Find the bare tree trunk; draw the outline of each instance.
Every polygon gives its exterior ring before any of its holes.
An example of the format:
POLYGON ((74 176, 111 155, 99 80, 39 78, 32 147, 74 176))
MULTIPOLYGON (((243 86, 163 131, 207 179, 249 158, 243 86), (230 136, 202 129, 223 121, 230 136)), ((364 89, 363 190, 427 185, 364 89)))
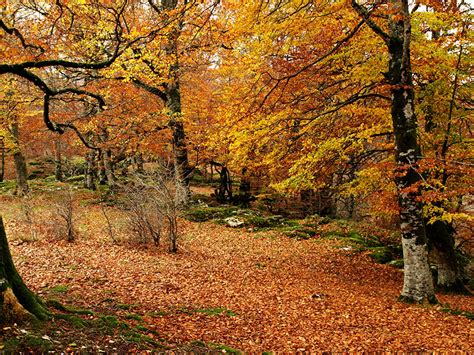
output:
POLYGON ((16 145, 14 155, 13 154, 15 168, 16 172, 17 182, 15 193, 20 196, 24 196, 29 192, 29 188, 27 180, 27 168, 25 159, 22 153, 21 148, 19 137, 20 136, 18 122, 14 121, 11 125, 10 128, 12 135, 16 141, 16 145))
POLYGON ((50 315, 46 308, 42 304, 38 298, 32 293, 24 283, 18 273, 14 265, 11 255, 2 219, 0 216, 0 308, 0 323, 5 324, 10 324, 17 323, 21 321, 27 321, 36 318, 42 320, 48 319, 50 315))

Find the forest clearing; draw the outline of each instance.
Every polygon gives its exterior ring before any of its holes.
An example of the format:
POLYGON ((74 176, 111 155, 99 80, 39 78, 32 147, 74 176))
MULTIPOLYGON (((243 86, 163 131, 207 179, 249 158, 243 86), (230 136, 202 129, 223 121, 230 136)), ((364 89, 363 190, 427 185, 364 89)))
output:
MULTIPOLYGON (((54 318, 46 330, 16 335, 4 343, 6 348, 17 340, 26 349, 36 346, 43 350, 98 351, 169 350, 207 352, 213 349, 227 352, 362 351, 467 351, 472 350, 474 297, 438 294, 440 306, 411 306, 397 301, 402 281, 401 269, 377 263, 349 237, 337 237, 337 233, 306 239, 298 239, 274 230, 251 231, 247 228, 233 228, 214 222, 192 222, 183 220, 180 224, 180 252, 170 255, 165 249, 134 244, 125 239, 120 243, 113 243, 106 231, 106 221, 99 206, 93 203, 77 209, 81 218, 80 235, 73 243, 37 236, 38 240, 22 242, 19 238, 31 226, 7 224, 13 254, 20 273, 31 288, 45 300, 56 300, 72 310, 87 310, 86 315, 65 312, 70 318, 54 318), (104 326, 99 321, 108 316, 111 324, 104 326)), ((21 200, 3 197, 2 202, 14 207, 2 211, 7 218, 10 214, 21 215, 21 200)), ((83 192, 80 201, 93 200, 91 194, 83 192)), ((36 222, 34 227, 41 231, 43 224, 36 222)), ((4 337, 13 335, 4 330, 4 337)))
POLYGON ((474 254, 473 1, 449 0, 0 0, 0 352, 140 352, 199 353, 427 352, 472 351, 474 340, 474 254))

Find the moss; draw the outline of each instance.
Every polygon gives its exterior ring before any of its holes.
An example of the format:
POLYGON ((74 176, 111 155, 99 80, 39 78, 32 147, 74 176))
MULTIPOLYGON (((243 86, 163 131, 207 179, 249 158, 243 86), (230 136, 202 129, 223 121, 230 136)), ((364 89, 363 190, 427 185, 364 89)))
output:
POLYGON ((66 293, 68 291, 69 287, 65 285, 58 285, 49 289, 49 291, 57 293, 66 293))
POLYGON ((131 304, 116 304, 115 307, 122 310, 129 310, 135 307, 135 305, 131 304))
POLYGON ((219 350, 226 353, 237 354, 242 354, 242 351, 230 347, 222 344, 210 343, 208 343, 208 345, 211 349, 215 350, 219 350))
POLYGON ((356 243, 366 247, 377 247, 382 246, 382 244, 378 238, 373 236, 363 236, 356 231, 349 231, 346 236, 349 240, 356 243))
POLYGON ((119 324, 119 322, 117 318, 113 316, 109 315, 105 315, 107 316, 102 316, 97 320, 97 324, 101 327, 108 328, 114 328, 118 326, 119 324))
POLYGON ((453 309, 448 305, 443 305, 443 306, 440 310, 443 312, 458 316, 462 316, 467 318, 471 320, 474 320, 474 313, 467 311, 463 310, 453 309))
POLYGON ((54 318, 61 319, 65 320, 69 322, 76 328, 82 328, 89 327, 90 325, 88 321, 81 318, 81 317, 71 314, 56 314, 55 313, 54 318))
POLYGON ((46 352, 50 350, 52 346, 52 343, 48 340, 32 335, 26 335, 22 340, 22 345, 28 348, 32 348, 36 351, 39 351, 46 352))
POLYGON ((426 304, 435 305, 439 303, 435 296, 434 295, 430 297, 422 299, 423 300, 417 300, 412 297, 401 295, 398 298, 399 301, 404 303, 411 304, 426 304))
POLYGON ((387 263, 393 260, 393 255, 391 251, 388 248, 384 247, 372 247, 374 248, 370 248, 371 252, 369 256, 377 262, 383 264, 387 263))
POLYGON ((399 269, 403 269, 404 267, 404 260, 402 259, 396 259, 389 262, 388 261, 388 265, 392 266, 399 269))
POLYGON ((0 191, 5 192, 9 191, 13 191, 15 189, 16 185, 16 184, 15 180, 5 180, 2 182, 0 182, 0 191))
POLYGON ((67 311, 67 307, 62 304, 59 300, 55 299, 49 299, 45 301, 46 306, 47 306, 55 309, 61 311, 65 312, 67 311))
POLYGON ((71 183, 80 182, 84 181, 84 175, 75 175, 77 176, 72 176, 65 179, 65 182, 71 183))
POLYGON ((238 207, 195 207, 185 211, 184 215, 188 220, 196 222, 201 222, 208 221, 214 219, 231 217, 237 215, 238 207))
POLYGON ((140 321, 143 321, 143 319, 140 315, 133 313, 129 313, 125 315, 125 318, 128 319, 140 321))
POLYGON ((3 345, 2 353, 19 353, 20 341, 20 339, 15 337, 9 337, 4 340, 3 345))

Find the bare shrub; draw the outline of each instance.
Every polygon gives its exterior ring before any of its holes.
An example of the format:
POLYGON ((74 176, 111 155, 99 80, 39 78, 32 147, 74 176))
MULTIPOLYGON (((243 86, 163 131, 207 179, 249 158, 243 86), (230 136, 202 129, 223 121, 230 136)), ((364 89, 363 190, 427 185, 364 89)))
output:
POLYGON ((171 172, 167 169, 162 169, 159 173, 145 174, 136 176, 126 185, 122 187, 124 197, 124 201, 123 205, 127 218, 129 230, 145 244, 151 239, 158 246, 161 241, 162 230, 167 234, 167 241, 169 252, 176 252, 178 248, 177 242, 178 238, 178 218, 187 200, 187 194, 184 185, 177 180, 174 172, 171 172))
POLYGON ((38 234, 36 221, 37 217, 35 212, 36 204, 31 195, 27 194, 22 198, 22 202, 20 206, 21 212, 19 219, 21 225, 19 238, 24 242, 29 241, 33 241, 37 240, 38 234))
POLYGON ((55 221, 55 233, 57 237, 61 239, 65 238, 68 242, 72 242, 76 239, 77 235, 77 230, 75 226, 76 219, 76 215, 74 205, 74 196, 72 191, 70 188, 66 190, 58 193, 58 197, 54 206, 56 216, 55 221))

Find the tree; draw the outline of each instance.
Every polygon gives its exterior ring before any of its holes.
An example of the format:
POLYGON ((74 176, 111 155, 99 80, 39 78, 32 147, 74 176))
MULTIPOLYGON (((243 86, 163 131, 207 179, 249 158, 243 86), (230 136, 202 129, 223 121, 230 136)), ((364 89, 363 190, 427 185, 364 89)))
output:
POLYGON ((418 162, 421 155, 421 151, 417 136, 417 120, 415 114, 415 102, 411 64, 410 46, 411 38, 411 21, 408 0, 401 0, 390 3, 388 18, 388 34, 371 19, 369 10, 353 0, 352 5, 357 12, 366 19, 366 23, 377 35, 381 37, 387 47, 390 57, 388 70, 385 75, 391 87, 392 100, 391 105, 391 112, 395 142, 395 155, 397 166, 395 181, 398 191, 398 201, 400 217, 400 226, 404 259, 404 285, 401 295, 402 299, 411 302, 436 302, 431 272, 428 263, 428 253, 426 231, 423 216, 422 206, 420 202, 421 192, 420 184, 422 178, 418 170, 418 162))
POLYGON ((30 320, 35 317, 40 320, 48 319, 50 315, 39 299, 32 293, 24 283, 18 273, 13 263, 2 219, 0 215, 0 304, 1 308, 0 317, 0 322, 4 324, 16 322, 24 320, 30 320))
MULTIPOLYGON (((73 130, 87 147, 92 147, 75 125, 69 122, 56 122, 51 119, 52 102, 61 97, 80 97, 87 104, 98 106, 100 111, 106 107, 104 97, 85 88, 93 71, 110 67, 125 50, 153 38, 160 30, 162 26, 150 28, 144 33, 139 31, 135 37, 124 36, 123 29, 128 27, 124 16, 130 2, 125 0, 121 2, 100 1, 96 2, 72 1, 68 3, 59 1, 51 1, 47 3, 32 1, 26 5, 19 1, 0 7, 0 31, 4 34, 0 39, 0 50, 8 55, 0 61, 0 77, 12 76, 25 81, 40 91, 43 97, 43 121, 48 129, 61 134, 68 130, 73 130), (91 31, 82 31, 86 27, 91 31), (28 16, 22 16, 25 12, 28 16)), ((15 269, 9 251, 3 223, 0 224, 0 246, 2 250, 0 266, 0 275, 2 279, 3 302, 1 314, 5 321, 16 321, 24 312, 16 305, 21 304, 28 312, 40 319, 48 318, 48 314, 28 288, 24 284, 15 269)))

